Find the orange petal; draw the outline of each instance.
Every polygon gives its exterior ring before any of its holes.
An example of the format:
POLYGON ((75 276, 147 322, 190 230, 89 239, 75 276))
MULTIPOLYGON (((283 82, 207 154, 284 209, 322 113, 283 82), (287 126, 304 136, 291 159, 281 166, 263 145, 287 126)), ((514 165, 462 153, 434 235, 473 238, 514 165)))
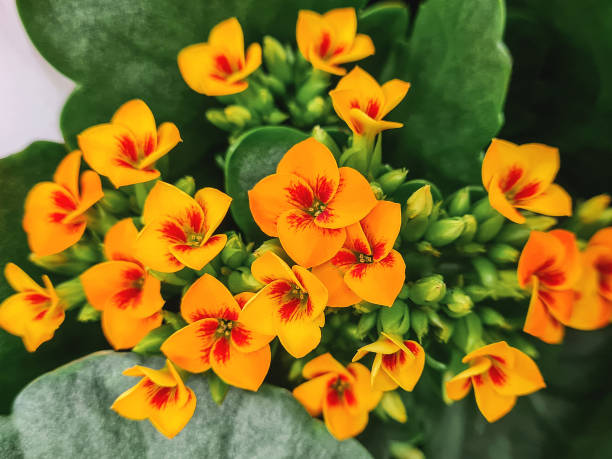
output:
POLYGON ((329 380, 335 377, 334 375, 325 374, 305 382, 296 387, 292 392, 297 401, 301 403, 311 416, 315 417, 321 414, 323 407, 323 401, 326 395, 329 380))
POLYGON ((596 245, 601 245, 609 247, 607 248, 612 248, 612 227, 607 227, 609 228, 604 228, 598 231, 593 235, 589 241, 589 246, 596 245))
POLYGON ((367 354, 371 352, 379 354, 392 354, 398 351, 399 347, 392 341, 384 337, 380 337, 376 342, 361 347, 357 351, 352 360, 352 362, 356 362, 362 358, 367 354))
POLYGON ((363 365, 359 363, 352 363, 347 366, 348 372, 354 377, 353 389, 358 405, 357 409, 359 410, 372 411, 378 404, 383 395, 382 391, 375 389, 371 384, 371 378, 370 371, 363 365))
POLYGON ((166 122, 160 125, 157 131, 157 145, 156 149, 142 159, 139 164, 139 169, 146 169, 152 167, 157 160, 164 156, 180 142, 182 141, 178 128, 174 123, 166 122))
POLYGON ((316 41, 320 39, 324 28, 330 28, 325 23, 321 15, 313 11, 305 10, 300 10, 298 13, 298 17, 296 25, 296 40, 300 51, 305 59, 309 61, 309 51, 312 46, 314 46, 316 41))
POLYGON ((242 353, 248 353, 256 351, 267 345, 271 341, 275 338, 273 334, 267 335, 256 332, 246 327, 238 322, 235 322, 231 332, 231 341, 233 346, 242 353))
POLYGON ((76 220, 86 211, 98 201, 103 198, 104 194, 102 190, 101 180, 98 174, 92 171, 85 171, 81 176, 81 196, 76 209, 69 214, 64 218, 63 223, 70 223, 76 220))
POLYGON ((316 317, 323 313, 328 301, 328 293, 326 288, 324 285, 316 276, 306 269, 296 265, 292 269, 299 283, 308 294, 308 317, 316 317))
POLYGON ((342 64, 359 60, 374 54, 375 48, 371 38, 367 35, 363 34, 356 34, 352 47, 348 50, 331 57, 328 62, 332 65, 342 64))
POLYGON ((482 179, 484 187, 491 193, 490 185, 494 184, 499 185, 500 181, 505 184, 509 184, 508 179, 508 174, 512 173, 512 178, 511 182, 515 183, 525 175, 525 171, 529 169, 530 162, 526 156, 519 151, 518 145, 505 140, 494 138, 488 148, 484 157, 482 167, 482 179))
POLYGON ((472 376, 479 375, 487 371, 491 365, 491 359, 481 357, 481 358, 475 360, 471 363, 469 368, 458 374, 448 381, 446 383, 445 387, 447 396, 452 400, 459 400, 465 397, 469 392, 469 391, 472 386, 472 376))
POLYGON ((134 256, 146 266, 154 270, 161 272, 170 273, 178 271, 185 266, 171 253, 171 242, 169 241, 175 233, 170 232, 168 228, 176 228, 176 225, 169 226, 175 222, 171 221, 156 220, 148 224, 142 229, 137 238, 134 256))
POLYGON ((211 365, 210 358, 210 352, 213 345, 217 339, 215 333, 218 327, 218 320, 213 318, 208 318, 194 322, 172 334, 161 346, 161 352, 174 363, 180 367, 192 373, 200 373, 209 369, 211 365))
POLYGON ((350 306, 359 302, 362 299, 352 291, 344 281, 344 277, 345 271, 338 268, 330 261, 313 268, 312 273, 319 278, 328 290, 328 297, 327 306, 334 307, 345 307, 350 306))
POLYGON ((226 194, 214 188, 207 187, 201 189, 195 194, 194 198, 201 208, 202 208, 204 217, 204 227, 206 230, 205 237, 206 239, 210 237, 218 227, 223 220, 227 212, 232 201, 232 198, 226 194))
POLYGON ((390 391, 395 389, 400 385, 390 377, 382 368, 382 364, 383 354, 376 354, 372 365, 371 378, 371 386, 375 389, 381 391, 390 391))
POLYGON ((492 208, 508 219, 515 223, 522 224, 526 221, 525 217, 515 208, 502 191, 498 183, 498 176, 495 176, 492 180, 488 190, 489 194, 489 201, 492 208))
POLYGON ((397 79, 393 79, 383 84, 382 87, 385 102, 381 110, 380 116, 382 118, 397 106, 404 98, 410 88, 410 83, 397 79))
POLYGON ((79 196, 78 182, 81 159, 81 151, 75 150, 64 157, 64 158, 57 167, 53 177, 54 182, 68 190, 72 196, 77 197, 79 196))
MULTIPOLYGON (((373 253, 370 244, 360 223, 356 223, 347 227, 347 238, 344 246, 351 252, 355 252, 358 254, 372 255, 373 253)), ((353 258, 349 257, 348 253, 341 254, 339 251, 338 258, 332 259, 332 263, 339 267, 345 266, 346 270, 352 264, 358 263, 358 260, 353 253, 353 258)))
POLYGON ((382 120, 376 120, 372 118, 365 112, 357 108, 352 108, 349 113, 350 113, 351 123, 355 129, 354 132, 359 135, 375 136, 377 134, 385 130, 404 127, 402 123, 382 120))
POLYGON ((106 234, 104 240, 104 247, 105 255, 108 260, 114 260, 135 261, 134 256, 136 241, 138 235, 138 231, 135 226, 131 218, 126 218, 121 220, 111 227, 106 234))
POLYGON ((313 192, 307 182, 296 175, 286 174, 273 174, 261 180, 248 192, 250 209, 254 219, 263 232, 270 236, 274 237, 278 236, 277 223, 280 215, 289 210, 296 208, 306 209, 312 206, 313 202, 313 192))
POLYGON ((245 63, 242 69, 235 72, 226 80, 230 83, 242 83, 248 86, 248 82, 242 82, 245 78, 259 68, 261 64, 262 60, 262 51, 261 47, 258 43, 254 43, 249 46, 247 51, 245 63))
POLYGON ((131 262, 121 261, 110 261, 97 264, 85 271, 80 277, 81 283, 88 301, 93 307, 99 310, 103 310, 108 306, 114 306, 124 309, 132 306, 138 300, 142 289, 132 284, 143 279, 145 274, 140 266, 131 262))
POLYGON ((373 192, 367 180, 356 170, 348 167, 344 167, 340 169, 340 182, 336 192, 324 211, 316 217, 315 221, 318 226, 325 228, 343 228, 355 223, 365 217, 376 206, 377 202, 373 192))
POLYGON ((158 312, 149 317, 143 318, 137 318, 126 312, 115 308, 111 308, 104 311, 102 315, 102 327, 105 337, 115 350, 130 349, 137 345, 150 331, 159 327, 162 323, 162 315, 158 312))
POLYGON ((192 269, 197 270, 201 270, 205 266, 223 250, 227 241, 227 236, 224 234, 218 234, 211 237, 202 245, 198 247, 193 247, 188 245, 182 244, 170 246, 170 252, 179 262, 192 269))
POLYGON ((341 398, 327 395, 323 403, 323 415, 324 421, 330 433, 339 441, 354 437, 364 430, 368 422, 368 415, 367 411, 353 412, 347 406, 344 397, 341 398))
POLYGON ((304 365, 302 372, 303 377, 307 379, 312 379, 318 376, 330 373, 344 374, 346 376, 351 376, 343 365, 341 365, 329 352, 314 358, 304 365))
POLYGON ((570 196, 563 188, 556 184, 551 184, 545 191, 532 198, 524 200, 516 204, 517 207, 534 212, 546 215, 555 216, 572 216, 572 201, 570 196))
POLYGON ((355 66, 350 72, 339 81, 335 89, 336 90, 349 90, 354 92, 358 99, 360 107, 365 110, 369 102, 380 101, 384 100, 384 92, 376 80, 367 72, 358 66, 355 66))
POLYGON ((202 210, 198 204, 193 198, 176 187, 165 182, 158 181, 148 194, 144 204, 142 219, 145 225, 159 219, 178 218, 183 218, 188 211, 197 214, 193 217, 204 222, 204 217, 202 210))
POLYGON ((114 114, 110 123, 122 126, 130 130, 136 140, 136 144, 141 151, 151 153, 156 149, 157 145, 156 123, 152 112, 145 102, 139 99, 133 99, 123 104, 114 114))
MULTIPOLYGON (((523 329, 523 331, 537 337, 543 341, 552 344, 557 344, 563 341, 565 330, 563 325, 551 314, 538 289, 538 283, 537 278, 534 278, 534 285, 528 311, 523 329)), ((543 296, 546 297, 553 291, 545 291, 543 296)), ((570 300, 573 301, 573 292, 569 291, 570 295, 570 300)), ((571 312, 571 302, 569 311, 571 312)))
POLYGON ((360 263, 352 266, 345 275, 344 279, 347 285, 358 295, 365 300, 369 302, 386 306, 391 306, 397 297, 403 285, 405 278, 405 264, 399 252, 391 250, 387 256, 378 262, 368 263, 360 263))
POLYGON ((357 19, 355 9, 351 7, 346 8, 338 8, 328 11, 321 16, 325 22, 334 31, 334 37, 338 43, 345 44, 351 44, 355 37, 357 29, 357 19))
POLYGON ((346 231, 342 229, 332 229, 322 228, 316 225, 312 216, 300 210, 290 210, 279 216, 277 226, 279 239, 287 254, 301 266, 308 268, 325 262, 333 257, 341 249, 346 237, 346 231))
POLYGON ((213 346, 211 353, 211 361, 214 372, 224 381, 228 384, 244 389, 254 391, 258 390, 266 376, 271 362, 271 354, 270 347, 266 345, 258 350, 250 353, 243 353, 235 347, 231 345, 229 340, 222 338, 217 341, 213 346))
POLYGON ((260 282, 264 284, 268 284, 276 280, 283 280, 294 283, 298 283, 297 279, 289 266, 282 259, 272 252, 270 251, 263 254, 254 261, 251 266, 252 275, 260 282))
POLYGON ((321 330, 318 324, 314 322, 297 321, 283 323, 278 329, 278 337, 285 350, 295 358, 301 358, 317 347, 321 339, 321 330))
POLYGON ((14 263, 8 263, 5 265, 4 274, 5 278, 8 284, 17 292, 32 291, 44 294, 45 290, 38 285, 32 278, 14 263))
POLYGON ((241 309, 241 310, 244 309, 245 305, 256 295, 254 292, 242 292, 235 295, 234 294, 234 298, 241 309))
POLYGON ((541 184, 542 189, 547 188, 554 180, 560 167, 560 160, 558 148, 553 147, 538 143, 529 143, 518 146, 521 155, 528 160, 529 166, 527 173, 530 182, 536 180, 541 184))
POLYGON ((205 274, 194 282, 184 295, 181 302, 181 314, 186 321, 190 323, 206 318, 215 318, 236 321, 241 311, 235 299, 226 287, 218 280, 209 274, 205 274))
POLYGON ((400 231, 401 223, 401 206, 396 203, 388 201, 378 201, 372 210, 360 223, 360 224, 372 250, 372 254, 375 261, 383 259, 391 251, 400 231))
POLYGON ((423 349, 419 344, 414 341, 404 341, 404 345, 408 350, 402 349, 393 354, 383 355, 381 365, 382 370, 403 389, 407 391, 412 391, 420 378, 424 367, 425 359, 425 354, 423 349))
POLYGON ((244 62, 244 38, 242 29, 240 24, 236 18, 232 17, 221 22, 214 26, 209 33, 208 42, 211 46, 217 47, 226 50, 229 56, 244 62))
POLYGON ((164 405, 163 409, 156 410, 152 410, 149 418, 151 422, 158 431, 170 439, 175 437, 186 425, 192 417, 195 411, 196 405, 196 397, 193 391, 189 388, 185 388, 184 392, 188 400, 183 405, 176 403, 168 403, 164 405))
POLYGON ((278 312, 279 306, 278 298, 275 292, 278 284, 283 284, 286 282, 281 280, 272 282, 259 291, 244 307, 240 313, 239 318, 239 322, 243 324, 248 328, 267 335, 276 335, 276 322, 274 319, 278 312))
POLYGON ((513 395, 503 395, 496 391, 488 375, 486 374, 472 377, 476 401, 479 409, 488 422, 494 422, 507 414, 515 406, 517 396, 513 395))
POLYGON ((494 360, 511 367, 514 365, 514 353, 509 345, 504 341, 492 343, 481 347, 467 354, 462 360, 463 363, 467 363, 480 357, 493 356, 494 360))
POLYGON ((513 396, 530 394, 545 387, 546 385, 538 368, 531 358, 517 349, 514 349, 515 353, 515 363, 512 369, 504 365, 494 362, 487 372, 489 379, 493 385, 496 392, 500 394, 513 396))
POLYGON ((143 420, 148 418, 151 410, 148 400, 148 391, 149 381, 144 377, 139 383, 123 393, 116 399, 111 408, 123 417, 133 420, 143 420))

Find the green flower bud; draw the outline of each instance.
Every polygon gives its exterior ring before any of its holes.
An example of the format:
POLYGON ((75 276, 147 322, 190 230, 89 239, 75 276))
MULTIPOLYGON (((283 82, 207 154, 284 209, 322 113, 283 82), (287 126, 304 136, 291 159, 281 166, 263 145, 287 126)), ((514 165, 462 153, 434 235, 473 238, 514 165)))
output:
POLYGON ((394 459, 425 459, 425 455, 420 449, 416 447, 410 442, 391 441, 389 448, 391 455, 394 459))
POLYGON ((164 273, 153 270, 149 270, 150 274, 159 280, 165 283, 172 285, 181 287, 183 286, 187 286, 188 282, 186 279, 180 277, 175 273, 164 273))
POLYGON ((205 115, 208 121, 220 129, 227 131, 231 131, 235 129, 235 127, 227 118, 223 110, 219 109, 210 109, 205 112, 205 115))
POLYGON ((470 208, 471 203, 470 196, 470 192, 468 187, 464 187, 455 193, 450 200, 448 207, 448 212, 450 216, 462 216, 468 212, 470 208))
POLYGON ((399 394, 395 391, 388 391, 383 393, 380 403, 382 408, 385 413, 390 417, 396 421, 404 424, 407 420, 407 415, 405 406, 399 394))
POLYGON ((480 244, 475 242, 471 242, 466 244, 458 246, 458 250, 462 253, 468 255, 474 255, 484 253, 486 253, 487 249, 486 248, 483 244, 480 244))
POLYGON ((477 221, 474 216, 470 214, 466 214, 461 217, 464 222, 464 227, 463 231, 461 235, 456 242, 464 244, 471 242, 476 234, 478 227, 477 221))
POLYGON ((302 376, 303 366, 304 368, 305 363, 303 359, 295 359, 291 365, 289 371, 288 375, 288 379, 291 381, 295 381, 301 378, 302 376))
POLYGON ((418 216, 425 216, 427 217, 431 215, 433 208, 433 199, 430 185, 426 185, 415 191, 408 199, 404 211, 405 215, 408 220, 412 220, 418 216))
POLYGON ((485 220, 480 222, 475 237, 477 242, 483 243, 487 242, 493 239, 500 231, 506 220, 505 217, 500 214, 497 214, 485 220))
POLYGON ((525 225, 532 230, 541 231, 547 231, 553 227, 557 224, 557 219, 553 217, 545 216, 530 216, 526 218, 525 225))
POLYGON ((463 219, 459 217, 452 217, 435 221, 428 226, 425 237, 434 247, 441 247, 450 244, 459 238, 465 227, 465 223, 463 219))
POLYGON ((489 288, 479 285, 473 284, 475 285, 469 285, 464 288, 464 290, 470 297, 475 303, 479 302, 485 299, 490 295, 491 291, 489 288))
POLYGON ((530 234, 531 230, 528 226, 520 224, 510 223, 512 224, 505 224, 501 230, 496 237, 495 240, 499 242, 521 247, 525 244, 530 234))
POLYGON ((87 262, 91 264, 97 263, 102 260, 102 255, 99 243, 84 241, 80 241, 69 248, 67 251, 70 257, 76 260, 87 262))
POLYGON ((396 191, 397 188, 404 182, 407 175, 408 171, 407 169, 395 169, 381 175, 377 180, 386 195, 389 195, 396 191))
POLYGON ((490 246, 488 250, 488 257, 494 262, 500 264, 511 263, 515 263, 518 259, 519 255, 519 251, 510 245, 506 244, 497 243, 490 246))
POLYGON ((377 200, 380 200, 384 198, 385 194, 381 186, 376 182, 372 182, 371 181, 370 186, 377 200))
POLYGON ((608 207, 610 203, 610 196, 606 194, 601 194, 591 198, 579 205, 577 209, 576 214, 580 222, 584 224, 592 224, 598 221, 602 214, 608 207))
POLYGON ((411 313, 411 327, 417 336, 419 342, 422 342, 423 337, 427 335, 429 326, 429 321, 427 316, 425 312, 420 309, 413 309, 411 313))
POLYGON ((433 247, 433 245, 428 241, 423 240, 417 243, 416 246, 417 251, 422 254, 429 255, 435 257, 440 257, 441 253, 433 247))
POLYGON ((251 292, 255 292, 262 288, 263 284, 256 280, 249 269, 245 267, 239 267, 238 269, 232 272, 229 276, 227 284, 230 291, 234 294, 250 291, 251 292))
POLYGON ((403 334, 407 332, 410 326, 410 314, 406 303, 400 300, 396 300, 391 307, 382 307, 378 313, 381 324, 382 331, 390 334, 402 336, 403 334))
POLYGON ((495 266, 491 261, 486 258, 482 257, 476 257, 471 260, 472 264, 478 275, 481 283, 483 286, 491 288, 495 286, 498 280, 498 272, 495 266))
POLYGON ((61 283, 54 288, 65 310, 69 310, 84 303, 86 299, 82 285, 79 278, 77 277, 61 283))
MULTIPOLYGON (((86 213, 87 219, 87 227, 96 233, 102 238, 110 228, 118 222, 118 219, 114 216, 108 213, 100 206, 91 207, 86 213)), ((143 207, 137 207, 140 209, 143 207)), ((144 198, 142 202, 144 203, 144 198)))
POLYGON ((360 302, 354 305, 353 306, 354 310, 362 314, 366 314, 370 312, 376 311, 381 308, 381 307, 382 306, 371 303, 364 301, 360 301, 360 302))
POLYGON ((447 307, 450 311, 456 314, 463 315, 468 314, 471 310, 473 306, 473 302, 470 296, 465 293, 465 292, 458 288, 455 288, 448 291, 446 295, 442 301, 447 307))
POLYGON ((289 117, 287 114, 279 110, 275 109, 264 117, 268 124, 277 125, 282 123, 288 119, 289 117))
POLYGON ((243 265, 248 255, 248 252, 240 234, 232 231, 228 233, 228 237, 227 242, 224 248, 221 252, 221 259, 223 264, 233 269, 235 269, 243 265))
POLYGON ((230 105, 224 108, 224 114, 228 122, 232 124, 236 128, 240 129, 245 127, 252 119, 251 113, 246 107, 239 105, 230 105))
POLYGON ((159 354, 161 346, 165 340, 169 337, 176 331, 172 325, 168 324, 165 324, 149 332, 132 350, 134 352, 143 355, 159 354))
POLYGON ((451 337, 453 333, 454 329, 454 323, 447 319, 440 316, 437 312, 432 309, 427 308, 426 313, 429 321, 435 328, 435 334, 439 341, 443 343, 447 343, 451 337))
POLYGON ((337 144, 329 133, 318 125, 313 127, 311 132, 311 136, 318 141, 327 147, 332 153, 337 161, 341 155, 341 151, 337 144))
POLYGON ((296 99, 300 105, 305 105, 315 97, 322 95, 325 92, 329 85, 330 79, 330 75, 324 72, 313 69, 306 80, 297 90, 296 99))
POLYGON ((405 300, 409 298, 410 287, 406 284, 404 284, 399 294, 398 295, 398 299, 405 300))
POLYGON ((77 317, 77 321, 82 322, 93 322, 100 321, 102 312, 94 308, 91 304, 87 302, 81 308, 79 312, 77 317))
POLYGON ((274 239, 269 239, 263 242, 253 253, 256 257, 259 257, 265 253, 270 251, 288 263, 293 264, 292 260, 286 253, 281 244, 279 238, 272 238, 274 239))
POLYGON ((286 93, 286 86, 281 80, 276 77, 272 75, 261 72, 255 73, 255 75, 259 82, 265 87, 269 90, 275 95, 283 97, 286 93))
POLYGON ((192 176, 186 175, 175 182, 174 185, 175 186, 182 191, 191 196, 194 196, 196 186, 194 178, 192 176))
POLYGON ((182 317, 180 314, 165 310, 163 310, 162 313, 163 319, 165 323, 170 325, 175 331, 179 330, 187 325, 186 321, 182 317))
POLYGON ((225 398, 229 389, 229 385, 213 372, 209 370, 208 375, 208 383, 211 396, 213 400, 216 404, 221 405, 225 398))
POLYGON ((263 59, 269 72, 281 81, 285 83, 290 83, 293 78, 293 74, 286 50, 280 42, 271 36, 265 36, 263 39, 263 59))
POLYGON ((488 196, 486 196, 480 200, 476 202, 472 208, 472 213, 478 222, 481 222, 499 213, 491 207, 488 196))
POLYGON ((364 314, 362 314, 359 320, 357 327, 357 332, 356 332, 358 339, 362 340, 366 337, 368 333, 376 324, 378 314, 377 315, 377 311, 371 312, 364 314))
POLYGON ((130 203, 128 197, 119 191, 104 189, 104 196, 98 203, 104 210, 112 214, 117 214, 121 215, 129 211, 130 207, 130 203))
POLYGON ((482 324, 479 317, 475 313, 471 313, 456 321, 453 336, 453 342, 462 350, 466 353, 468 353, 483 345, 482 334, 483 333, 482 324))
POLYGON ((402 226, 401 231, 401 236, 403 240, 410 242, 415 242, 421 239, 427 230, 429 223, 429 217, 425 215, 419 215, 412 219, 405 219, 402 226))
POLYGON ((65 251, 56 254, 44 256, 38 256, 32 253, 28 257, 32 263, 45 269, 45 270, 61 274, 72 276, 80 274, 90 267, 91 263, 84 261, 75 259, 69 256, 69 251, 65 251))
POLYGON ((479 307, 478 310, 479 316, 484 324, 489 326, 498 327, 504 329, 511 329, 511 325, 507 321, 502 314, 495 310, 491 308, 487 307, 479 307))
POLYGON ((410 299, 415 303, 421 305, 426 305, 440 301, 446 295, 446 285, 444 282, 443 277, 437 274, 434 274, 417 280, 410 288, 410 299))
POLYGON ((596 221, 597 226, 601 228, 606 227, 612 225, 612 208, 608 208, 602 212, 600 218, 596 221))

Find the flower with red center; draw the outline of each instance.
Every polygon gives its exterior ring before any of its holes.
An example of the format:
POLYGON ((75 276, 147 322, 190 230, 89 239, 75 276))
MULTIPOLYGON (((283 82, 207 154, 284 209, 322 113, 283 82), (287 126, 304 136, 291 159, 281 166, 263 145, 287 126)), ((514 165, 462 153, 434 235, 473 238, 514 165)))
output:
POLYGON ((335 89, 329 93, 335 110, 338 116, 345 121, 356 136, 362 136, 372 138, 380 132, 384 130, 403 127, 402 123, 387 121, 382 119, 402 101, 410 87, 410 83, 397 79, 391 80, 380 86, 374 78, 360 67, 357 66, 341 79, 335 89))
POLYGON ((265 285, 248 303, 241 312, 240 319, 246 326, 261 333, 278 336, 282 345, 295 358, 302 357, 315 348, 321 340, 321 328, 325 322, 324 310, 327 303, 327 290, 320 280, 305 268, 296 265, 291 268, 280 258, 272 252, 266 252, 252 263, 251 270, 254 278, 265 285))
POLYGON ((402 287, 405 279, 405 265, 401 254, 392 248, 401 228, 401 205, 388 201, 378 201, 376 206, 363 220, 348 227, 346 241, 343 248, 328 262, 314 268, 313 273, 323 281, 329 292, 328 305, 334 307, 344 307, 357 303, 362 299, 369 302, 391 307, 402 287))
POLYGON ((572 212, 572 205, 571 198, 563 188, 553 182, 558 171, 560 162, 558 149, 546 145, 535 143, 519 145, 500 139, 493 139, 486 153, 482 166, 482 178, 484 187, 488 192, 491 206, 511 221, 521 224, 525 222, 525 217, 516 209, 523 209, 537 213, 553 216, 570 216, 572 212))
POLYGON ((115 113, 109 123, 92 126, 81 133, 77 138, 85 160, 89 166, 100 174, 108 177, 115 187, 130 185, 150 181, 160 176, 160 172, 155 167, 155 162, 165 155, 181 141, 179 131, 175 124, 168 122, 163 123, 157 128, 153 114, 144 101, 135 99, 123 104, 115 113))
POLYGON ((342 246, 346 238, 346 227, 357 222, 368 214, 376 204, 376 199, 368 182, 359 172, 349 167, 338 168, 336 161, 328 148, 312 137, 295 145, 286 153, 277 166, 276 173, 260 180, 248 194, 251 213, 262 231, 272 237, 278 237, 287 254, 300 265, 307 268, 323 263, 335 255, 342 246))
POLYGON ((340 8, 329 11, 322 15, 309 10, 300 10, 296 27, 296 36, 298 47, 304 58, 312 64, 314 68, 329 73, 337 75, 344 75, 347 71, 338 65, 360 60, 374 54, 375 50, 372 40, 368 35, 356 33, 357 29, 357 20, 355 8, 340 8))
POLYGON ((593 235, 585 249, 581 254, 582 274, 574 286, 575 300, 571 316, 568 322, 569 326, 583 330, 592 330, 607 326, 612 321, 612 228, 603 228, 593 235))
POLYGON ((519 283, 521 287, 529 286, 532 291, 531 299, 523 331, 537 337, 546 342, 552 344, 562 342, 564 335, 564 325, 568 325, 572 314, 574 299, 573 287, 580 274, 580 266, 579 253, 574 233, 564 230, 554 230, 549 232, 532 231, 519 259, 517 273, 519 283))
POLYGON ((181 50, 178 56, 178 64, 182 77, 190 88, 199 93, 211 96, 218 96, 234 94, 244 91, 249 85, 245 78, 255 71, 261 64, 261 57, 262 53, 260 45, 256 43, 250 45, 245 56, 243 31, 237 19, 233 17, 218 24, 210 31, 207 43, 200 43, 191 45, 181 50))
POLYGON ((463 358, 462 363, 469 363, 470 367, 446 382, 446 393, 451 400, 459 400, 465 397, 473 386, 478 407, 485 418, 490 422, 494 422, 508 413, 515 404, 518 396, 530 394, 547 386, 537 366, 533 360, 521 351, 508 345, 505 340, 484 346, 470 353, 463 358))
POLYGON ((102 328, 107 339, 114 349, 127 349, 133 347, 152 330, 160 326, 162 322, 161 310, 164 304, 160 291, 161 285, 159 280, 148 273, 144 265, 134 254, 138 232, 130 217, 118 222, 107 232, 104 242, 105 257, 109 260, 93 266, 80 275, 80 279, 88 302, 96 309, 102 311, 102 328))
POLYGON ((224 234, 213 234, 225 216, 232 199, 224 193, 214 188, 204 188, 198 191, 193 198, 174 186, 161 181, 156 183, 146 198, 142 217, 145 225, 138 237, 136 245, 136 252, 140 260, 151 269, 162 272, 175 272, 186 266, 195 270, 200 270, 216 256, 224 247, 228 237, 224 234))
POLYGON ((239 319, 241 308, 251 296, 243 293, 234 298, 224 285, 209 274, 204 274, 186 291, 181 303, 181 315, 190 324, 174 333, 163 343, 161 350, 169 359, 182 368, 193 373, 201 373, 211 368, 226 383, 243 389, 257 391, 267 374, 271 360, 271 353, 269 343, 274 337, 254 331, 239 319))
POLYGON ((5 267, 4 274, 8 283, 17 293, 9 297, 0 304, 0 327, 9 333, 21 337, 27 352, 33 352, 43 343, 51 339, 64 320, 65 316, 64 310, 58 297, 48 277, 43 275, 44 288, 40 286, 29 277, 26 273, 13 263, 8 263, 5 267))
POLYGON ((159 432, 169 438, 176 436, 185 426, 193 416, 196 406, 196 398, 194 393, 190 388, 186 387, 181 377, 170 361, 167 359, 165 368, 157 370, 137 365, 124 371, 123 374, 127 376, 142 377, 139 383, 119 396, 110 408, 120 415, 131 420, 141 420, 148 419, 159 432))
POLYGON ((387 391, 395 390, 398 386, 407 391, 412 391, 421 376, 425 362, 425 354, 421 345, 415 341, 407 340, 382 332, 379 340, 359 349, 353 358, 354 363, 370 352, 376 353, 371 372, 371 383, 374 390, 387 391))
POLYGON ((304 377, 309 380, 298 386, 293 391, 294 397, 301 403, 312 417, 322 415, 328 430, 336 439, 342 440, 356 436, 364 430, 368 422, 368 413, 375 408, 382 396, 382 392, 371 388, 370 373, 366 367, 358 363, 351 363, 346 368, 333 358, 329 352, 311 360, 304 367, 302 373, 304 377))
POLYGON ((86 211, 104 196, 102 189, 100 177, 94 171, 85 171, 80 177, 80 191, 79 187, 79 172, 81 160, 81 151, 74 151, 66 156, 59 164, 53 177, 53 182, 41 182, 34 186, 27 195, 25 203, 25 212, 23 220, 23 227, 28 237, 28 241, 31 251, 38 256, 44 256, 58 253, 70 247, 80 240, 84 233, 87 225, 86 211))

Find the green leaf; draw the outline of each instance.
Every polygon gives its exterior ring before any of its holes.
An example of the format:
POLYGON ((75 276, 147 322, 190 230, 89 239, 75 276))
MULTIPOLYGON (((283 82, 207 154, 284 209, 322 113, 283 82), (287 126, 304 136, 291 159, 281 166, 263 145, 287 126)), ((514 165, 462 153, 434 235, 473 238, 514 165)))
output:
POLYGON ((404 127, 389 134, 396 144, 393 160, 399 165, 407 167, 418 176, 433 180, 439 185, 443 180, 447 182, 446 190, 452 185, 480 183, 480 167, 479 154, 501 127, 503 105, 511 69, 510 57, 501 41, 505 19, 504 4, 501 0, 467 0, 450 2, 446 0, 429 0, 420 6, 409 43, 406 47, 395 76, 411 82, 411 88, 406 98, 388 118, 404 122, 404 127))
MULTIPOLYGON (((3 236, 0 240, 0 270, 9 262, 16 263, 39 283, 43 271, 28 261, 29 250, 26 236, 22 228, 23 207, 26 196, 31 187, 38 182, 51 179, 57 165, 67 152, 63 145, 50 142, 35 142, 23 151, 0 160, 0 231, 3 236)), ((76 313, 69 313, 53 340, 42 345, 36 353, 31 354, 26 351, 20 338, 13 336, 0 329, 0 361, 3 365, 3 369, 0 373, 0 413, 7 413, 13 399, 19 390, 32 379, 45 372, 77 357, 106 346, 98 324, 87 324, 76 323, 76 313)), ((0 302, 14 292, 2 276, 0 282, 0 302)), ((55 286, 60 276, 51 276, 55 286)))
POLYGON ((295 144, 307 138, 307 134, 292 128, 284 127, 260 127, 249 131, 240 137, 228 150, 225 169, 225 185, 226 191, 233 199, 230 210, 235 221, 249 240, 263 239, 263 234, 254 221, 250 212, 247 192, 260 180, 266 176, 275 173, 277 164, 285 153, 295 144))
POLYGON ((94 354, 53 371, 36 380, 22 391, 15 401, 12 418, 25 457, 55 457, 62 458, 81 457, 86 450, 105 458, 140 457, 162 458, 167 457, 243 457, 268 458, 285 457, 300 458, 319 457, 342 458, 366 458, 371 457, 356 440, 339 442, 333 439, 321 421, 312 419, 287 390, 265 385, 256 393, 231 388, 223 404, 219 406, 211 399, 205 376, 194 375, 185 382, 196 393, 197 403, 195 414, 182 432, 170 441, 162 435, 147 421, 132 421, 121 417, 109 408, 119 395, 137 383, 138 379, 122 375, 123 370, 137 364, 158 368, 163 367, 163 359, 159 357, 142 358, 132 353, 115 353, 108 351, 94 354))

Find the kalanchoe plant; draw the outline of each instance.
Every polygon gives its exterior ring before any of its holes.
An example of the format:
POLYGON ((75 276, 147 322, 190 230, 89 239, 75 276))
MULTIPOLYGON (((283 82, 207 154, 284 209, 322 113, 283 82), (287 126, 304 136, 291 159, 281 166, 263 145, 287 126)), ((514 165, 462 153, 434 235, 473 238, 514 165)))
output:
MULTIPOLYGON (((589 331, 607 326, 612 318, 612 219, 605 194, 584 202, 573 212, 570 194, 554 182, 561 161, 555 147, 492 139, 482 161, 482 183, 472 183, 446 195, 433 182, 411 177, 408 170, 387 165, 382 131, 402 128, 402 123, 385 119, 406 97, 411 83, 392 77, 382 85, 362 67, 344 68, 376 52, 372 38, 358 31, 356 10, 342 7, 321 15, 304 9, 298 13, 295 46, 269 36, 245 49, 243 29, 235 17, 213 26, 206 43, 191 44, 178 53, 178 71, 191 90, 215 98, 215 107, 202 110, 200 123, 208 122, 228 132, 228 153, 218 158, 228 177, 241 147, 266 129, 279 129, 287 148, 261 154, 262 170, 251 173, 249 186, 224 192, 186 176, 170 184, 164 176, 164 160, 181 141, 180 129, 170 121, 157 126, 153 113, 142 99, 124 101, 109 122, 89 127, 77 136, 79 148, 64 157, 50 182, 38 183, 27 196, 23 224, 35 265, 74 277, 54 287, 46 275, 42 288, 13 263, 6 264, 5 277, 16 292, 0 305, 0 327, 21 338, 30 353, 52 338, 70 308, 79 308, 79 321, 99 321, 106 339, 114 349, 166 356, 164 369, 134 366, 123 373, 143 379, 113 402, 112 409, 125 418, 150 421, 160 433, 172 439, 189 423, 203 394, 195 392, 184 384, 206 376, 212 399, 222 405, 230 386, 257 392, 267 378, 288 388, 311 416, 322 417, 331 435, 340 441, 361 434, 372 417, 391 423, 413 422, 405 394, 422 384, 433 385, 439 405, 464 398, 473 387, 478 408, 486 420, 493 423, 510 412, 517 399, 547 386, 536 363, 538 353, 523 332, 552 345, 562 342, 566 327, 589 331), (230 207, 237 223, 231 231, 225 219, 230 207), (266 127, 283 123, 307 131, 266 127), (79 174, 81 158, 93 169, 79 174)), ((424 432, 396 446, 394 455, 417 454, 424 441, 424 432)))

